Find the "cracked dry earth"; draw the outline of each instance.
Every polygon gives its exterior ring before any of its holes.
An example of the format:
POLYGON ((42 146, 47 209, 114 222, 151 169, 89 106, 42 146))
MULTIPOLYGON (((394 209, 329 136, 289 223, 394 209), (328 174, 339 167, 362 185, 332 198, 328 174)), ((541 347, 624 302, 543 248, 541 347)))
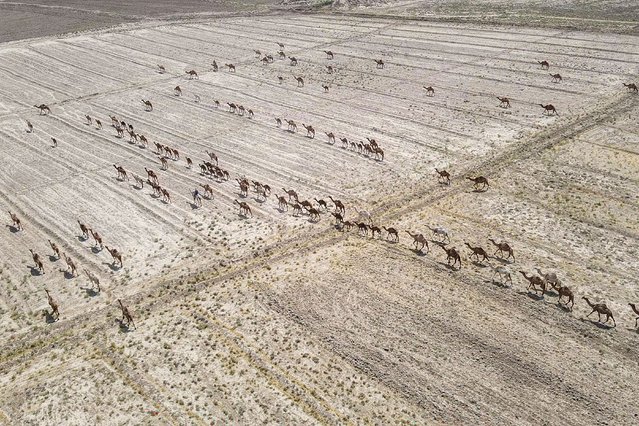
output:
POLYGON ((0 423, 11 424, 529 424, 632 424, 637 422, 638 336, 628 302, 638 302, 639 133, 636 126, 639 98, 621 85, 636 79, 639 63, 639 38, 605 33, 419 22, 387 19, 284 14, 148 25, 138 24, 66 37, 36 39, 0 44, 0 200, 5 216, 0 243, 0 423), (276 197, 285 188, 297 191, 301 199, 341 199, 346 206, 346 219, 357 220, 355 209, 370 211, 374 224, 399 229, 399 242, 338 230, 328 211, 315 224, 308 215, 279 210, 276 197), (562 308, 554 291, 535 297, 518 271, 532 270, 555 271, 576 296, 573 312, 562 308), (108 115, 113 113, 153 141, 179 149, 181 156, 163 172, 152 142, 149 148, 116 136, 108 115), (149 187, 117 179, 113 163, 141 176, 145 167, 156 171, 173 201, 165 204, 149 187), (462 269, 451 269, 427 226, 445 226, 462 259, 462 269), (102 291, 96 293, 85 275, 66 275, 64 261, 52 255, 47 239, 100 279, 102 291), (109 254, 81 236, 77 219, 99 231, 106 244, 123 252, 124 267, 113 266, 109 254), (341 136, 356 143, 374 137, 386 153, 383 162, 340 145, 341 136), (618 327, 597 323, 581 296, 608 303, 618 327), (252 191, 242 198, 235 179, 244 175, 274 188, 265 202, 252 191), (209 149, 232 179, 224 182, 198 172, 209 149), (274 126, 276 116, 315 126, 315 139, 274 126), (515 263, 499 260, 487 238, 507 241, 514 247, 515 263), (190 190, 207 182, 214 192, 199 209, 191 204, 190 190), (134 315, 136 328, 119 327, 117 299, 122 299, 134 315), (47 323, 45 287, 60 305, 60 321, 47 323), (490 265, 507 267, 513 276, 512 287, 495 283, 490 265), (416 252, 406 231, 424 233, 431 251, 416 252), (473 262, 464 242, 487 249, 489 261, 473 262), (490 188, 476 193, 466 176, 487 176, 490 188), (278 42, 300 62, 296 68, 277 58, 278 42), (254 110, 252 119, 228 112, 227 101, 254 110), (451 186, 438 184, 434 167, 451 171, 451 186), (212 61, 236 64, 237 72, 211 71, 212 61), (254 216, 240 217, 235 200, 247 201, 254 216), (29 248, 41 255, 46 273, 36 272, 29 248), (12 229, 7 209, 19 215, 25 230, 12 229), (253 49, 276 56, 272 65, 260 62, 253 49), (545 116, 539 104, 553 103, 560 116, 545 116), (39 116, 33 104, 49 104, 52 114, 39 116), (102 120, 103 129, 85 123, 85 113, 102 120), (496 95, 510 98, 511 108, 500 108, 496 95), (154 110, 146 113, 140 99, 151 99, 154 110), (188 80, 184 70, 196 69, 200 79, 188 80), (339 142, 330 145, 323 132, 334 132, 339 142), (562 83, 552 83, 549 72, 562 74, 562 83), (428 97, 421 86, 434 86, 436 96, 428 97), (538 67, 541 59, 550 61, 550 71, 538 67), (382 58, 386 67, 377 69, 373 60, 382 58), (194 159, 194 169, 186 168, 186 156, 194 159), (26 119, 33 123, 34 133, 26 132, 26 119), (322 50, 336 53, 330 61, 322 50))

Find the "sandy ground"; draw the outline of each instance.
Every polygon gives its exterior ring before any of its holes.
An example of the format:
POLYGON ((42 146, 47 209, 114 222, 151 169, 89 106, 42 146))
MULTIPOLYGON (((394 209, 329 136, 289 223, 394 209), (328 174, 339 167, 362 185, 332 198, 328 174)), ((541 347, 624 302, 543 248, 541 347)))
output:
POLYGON ((630 424, 636 422, 637 336, 628 302, 639 302, 637 253, 639 232, 636 117, 639 99, 621 84, 635 80, 639 66, 639 38, 621 34, 319 15, 241 17, 124 27, 69 36, 13 42, 0 46, 0 149, 6 165, 0 169, 0 204, 20 217, 24 230, 14 228, 6 212, 0 245, 0 421, 9 424, 495 424, 630 424), (348 220, 357 220, 356 209, 370 211, 374 224, 399 229, 399 242, 337 229, 329 212, 322 212, 319 221, 278 208, 277 197, 294 188, 301 200, 342 199, 348 220), (561 307, 553 290, 542 297, 529 293, 519 270, 530 272, 536 267, 555 272, 576 295, 573 312, 561 307), (171 195, 171 204, 154 196, 150 186, 118 180, 113 163, 141 176, 151 168, 171 195), (462 257, 462 269, 450 268, 427 226, 445 226, 462 257), (106 244, 123 252, 124 267, 113 264, 110 254, 81 235, 77 220, 100 232, 106 244), (151 140, 149 148, 117 136, 108 115, 115 114, 151 140), (215 152, 232 179, 225 182, 200 173, 198 164, 208 159, 205 151, 215 152), (618 326, 597 323, 581 296, 608 303, 618 326), (341 136, 356 143, 373 137, 385 151, 384 160, 341 146, 341 136), (253 190, 243 197, 235 179, 242 176, 271 185, 273 192, 264 202, 253 190), (153 141, 178 149, 181 155, 163 172, 153 141), (489 238, 511 243, 516 262, 495 257, 489 238), (67 273, 65 261, 54 256, 47 240, 53 241, 78 264, 78 276, 67 273), (205 182, 213 187, 213 197, 195 207, 189 192, 205 182), (118 298, 130 307, 137 327, 119 326, 118 298), (495 283, 490 265, 506 267, 512 274, 512 286, 495 283), (416 252, 406 230, 428 236, 430 252, 416 252), (487 248, 489 261, 473 262, 464 242, 487 248), (476 193, 466 176, 486 175, 491 188, 476 193), (45 287, 60 305, 59 322, 49 317, 45 287), (254 119, 229 112, 227 101, 253 109, 254 119), (299 125, 296 134, 275 126, 275 117, 291 119, 299 125), (452 185, 439 185, 434 167, 450 170, 452 185), (249 203, 253 216, 239 216, 235 199, 249 203), (276 56, 273 64, 261 64, 253 49, 276 56), (83 269, 100 277, 101 291, 93 289, 83 269), (545 116, 539 103, 553 103, 560 115, 545 116), (277 58, 278 43, 300 64, 277 58), (45 274, 36 269, 29 248, 43 259, 45 274), (39 115, 33 104, 49 104, 51 115, 39 115), (102 130, 86 122, 85 113, 103 121, 102 130), (500 108, 496 96, 508 96, 512 108, 500 108), (314 125, 316 138, 308 138, 301 123, 314 125), (151 99, 155 109, 146 113, 140 99, 151 99), (334 132, 339 141, 330 145, 324 132, 334 132), (197 70, 200 78, 189 80, 183 71, 197 70), (563 81, 553 84, 549 73, 561 73, 563 81), (549 60, 551 70, 542 70, 536 61, 549 60), (435 87, 435 96, 425 96, 426 85, 435 87), (238 71, 230 73, 224 63, 234 63, 238 71), (212 72, 213 59, 222 67, 212 72))

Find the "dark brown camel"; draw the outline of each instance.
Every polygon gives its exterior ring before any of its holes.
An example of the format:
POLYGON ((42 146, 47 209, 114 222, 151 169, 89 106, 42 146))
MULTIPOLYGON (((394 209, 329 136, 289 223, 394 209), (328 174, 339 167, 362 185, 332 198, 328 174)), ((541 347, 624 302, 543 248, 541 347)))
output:
POLYGON ((240 211, 239 215, 247 217, 250 214, 252 218, 253 215, 250 207, 246 202, 235 200, 235 203, 239 205, 240 211))
POLYGON ((297 66, 298 64, 298 60, 294 57, 290 57, 289 55, 290 65, 293 66, 297 66))
POLYGON ((630 92, 639 93, 639 89, 635 83, 628 83, 630 84, 623 83, 623 84, 630 92))
POLYGON ((341 214, 333 212, 331 212, 331 215, 334 216, 334 217, 336 221, 336 225, 340 225, 344 223, 343 217, 341 214))
POLYGON ((118 174, 117 179, 120 180, 129 180, 128 177, 127 173, 123 167, 113 164, 113 165, 116 170, 118 174))
POLYGON ((45 104, 42 104, 38 105, 34 105, 34 107, 39 109, 39 113, 42 115, 43 114, 47 115, 52 112, 51 111, 49 107, 45 104))
POLYGON ((544 114, 550 115, 553 114, 559 115, 555 107, 551 104, 543 105, 544 104, 539 104, 543 109, 544 107, 544 114))
POLYGON ((373 60, 376 62, 376 67, 379 69, 383 69, 385 64, 383 60, 382 59, 376 60, 378 59, 373 60))
POLYGON ((562 76, 558 73, 554 74, 550 74, 550 75, 552 78, 552 80, 550 81, 557 83, 562 81, 562 76))
POLYGON ((538 62, 541 66, 541 68, 547 70, 549 69, 549 65, 548 61, 544 60, 542 61, 538 61, 538 62))
POLYGON ((293 190, 287 190, 284 188, 282 188, 283 190, 288 196, 289 201, 293 198, 296 200, 298 200, 298 194, 293 190))
POLYGON ((473 181, 474 183, 474 187, 476 191, 484 191, 490 186, 486 177, 482 176, 477 176, 479 177, 467 177, 467 179, 473 181))
POLYGON ((511 258, 512 256, 514 262, 516 260, 515 259, 512 247, 506 242, 497 242, 493 239, 489 238, 489 240, 493 245, 497 247, 497 249, 494 254, 495 256, 499 251, 500 257, 504 258, 503 257, 504 253, 508 253, 507 259, 511 258))
POLYGON ((415 250, 421 252, 425 246, 427 250, 427 254, 429 251, 429 247, 427 239, 425 238, 423 234, 414 234, 409 231, 404 231, 408 234, 413 238, 413 243, 415 247, 415 250))
POLYGON ((465 244, 472 252, 472 253, 469 257, 471 260, 474 255, 477 261, 478 262, 487 261, 488 259, 488 255, 485 250, 481 247, 474 247, 469 244, 469 243, 465 242, 465 244))
POLYGON ((635 321, 635 328, 639 327, 638 326, 639 316, 639 309, 635 304, 631 303, 629 303, 629 305, 634 312, 637 316, 636 320, 635 321))
POLYGON ((453 268, 458 261, 459 265, 459 269, 461 269, 462 265, 461 261, 461 257, 458 251, 454 247, 452 248, 446 248, 443 244, 439 246, 446 252, 447 256, 447 263, 453 268), (453 261, 452 265, 450 264, 451 260, 453 261))
POLYGON ((109 252, 113 259, 113 263, 115 266, 116 260, 119 264, 121 269, 123 266, 122 256, 116 248, 111 249, 109 246, 105 246, 106 250, 109 252))
POLYGON ((438 175, 438 181, 445 184, 450 185, 450 174, 449 172, 445 170, 440 170, 436 168, 435 169, 438 175))
POLYGON ((55 316, 55 320, 59 320, 59 306, 50 294, 48 290, 46 288, 45 291, 47 295, 48 303, 51 309, 51 317, 55 316))
POLYGON ((435 91, 433 87, 431 86, 425 87, 427 86, 423 86, 424 89, 426 90, 427 96, 431 96, 431 97, 435 95, 435 91))
POLYGON ((148 111, 153 111, 153 106, 150 100, 146 100, 142 99, 141 101, 143 102, 145 106, 145 110, 148 111))
POLYGON ((225 64, 225 65, 228 69, 229 72, 233 72, 233 74, 236 70, 236 68, 234 64, 225 64))
POLYGON ((358 228, 358 233, 362 234, 366 236, 368 235, 368 230, 369 226, 366 224, 362 222, 358 222, 360 223, 356 223, 356 224, 358 228))
POLYGON ((314 198, 314 200, 318 203, 319 207, 323 209, 323 210, 327 210, 327 204, 325 200, 321 199, 314 198))
POLYGON ((214 60, 211 65, 212 67, 213 72, 217 72, 219 68, 215 60, 214 60))
POLYGON ((194 79, 192 78, 199 79, 198 73, 194 70, 190 70, 185 72, 189 77, 189 79, 194 79))
POLYGON ((509 98, 505 97, 497 97, 498 100, 500 100, 500 104, 499 106, 503 108, 510 108, 510 102, 509 98))
POLYGON ((603 322, 607 323, 609 319, 613 319, 613 324, 616 328, 616 322, 612 313, 605 303, 592 304, 586 296, 582 297, 591 308, 592 310, 587 316, 588 318, 592 313, 597 312, 598 314, 598 322, 601 322, 601 315, 606 315, 606 320, 603 322))
POLYGON ((337 212, 339 212, 344 215, 345 213, 345 207, 343 203, 339 200, 336 200, 332 198, 332 196, 327 197, 334 203, 336 213, 337 212))
POLYGON ((154 183, 159 184, 159 180, 157 174, 152 170, 150 170, 145 167, 145 171, 147 172, 148 180, 151 181, 156 182, 154 183))
POLYGON ((334 55, 332 51, 328 50, 324 50, 324 52, 327 56, 327 59, 332 60, 334 57, 334 55))
POLYGON ((382 227, 387 233, 387 239, 389 239, 392 235, 394 243, 395 242, 399 242, 399 235, 398 230, 392 227, 386 228, 387 227, 382 227))
POLYGON ((122 303, 120 299, 116 300, 118 301, 122 314, 122 319, 120 320, 123 325, 125 320, 126 320, 126 322, 125 326, 127 327, 132 324, 136 330, 135 322, 134 324, 133 318, 127 307, 122 303))
POLYGON ((29 249, 30 252, 32 256, 33 260, 36 265, 36 266, 41 274, 44 274, 45 272, 42 261, 41 260, 39 255, 31 249, 29 249))
POLYGON ((307 211, 309 215, 310 220, 316 222, 320 220, 320 212, 316 209, 314 207, 310 207, 304 206, 307 211))
POLYGON ((305 83, 304 84, 304 79, 300 76, 301 77, 294 76, 295 80, 297 81, 298 87, 304 87, 305 83))
POLYGON ((284 210, 288 211, 288 203, 285 197, 283 196, 278 196, 276 193, 275 197, 276 196, 278 200, 278 207, 280 211, 284 211, 284 210))
POLYGON ((179 85, 174 88, 174 94, 177 96, 181 96, 182 94, 182 90, 179 85))
POLYGON ((534 275, 529 276, 523 271, 519 271, 522 275, 529 283, 528 289, 532 289, 536 294, 540 289, 543 297, 545 293, 546 289, 546 281, 542 278, 538 276, 534 275))

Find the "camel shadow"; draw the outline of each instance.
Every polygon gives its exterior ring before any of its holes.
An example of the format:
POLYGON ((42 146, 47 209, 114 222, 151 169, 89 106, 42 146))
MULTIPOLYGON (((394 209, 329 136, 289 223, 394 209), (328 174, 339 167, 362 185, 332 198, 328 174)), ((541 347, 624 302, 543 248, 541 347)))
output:
POLYGON ((455 268, 455 266, 445 262, 441 261, 440 262, 436 262, 441 265, 445 268, 451 271, 457 271, 461 270, 461 267, 457 268, 455 268))
POLYGON ((89 297, 94 297, 99 295, 100 293, 101 292, 94 290, 96 289, 85 287, 80 287, 81 290, 84 290, 89 297))
POLYGON ((418 256, 422 257, 426 256, 428 252, 425 252, 421 249, 412 249, 410 250, 418 256))
POLYGON ((494 256, 490 256, 490 258, 496 261, 505 265, 509 265, 513 263, 514 262, 507 259, 505 259, 498 257, 494 256))
POLYGON ((472 264, 480 268, 485 268, 488 266, 484 264, 479 261, 472 261, 472 264))
POLYGON ((601 329, 606 330, 610 330, 616 328, 612 325, 608 324, 599 322, 600 321, 593 320, 586 318, 580 318, 580 321, 590 323, 601 329))
POLYGON ((193 210, 197 209, 201 207, 201 205, 199 205, 193 202, 186 202, 191 208, 193 210))
POLYGON ((258 202, 256 203, 262 204, 267 201, 267 199, 263 199, 256 197, 252 197, 253 201, 258 202))
POLYGON ((490 284, 491 284, 497 287, 504 288, 508 288, 512 287, 508 285, 508 284, 491 279, 492 280, 486 280, 483 282, 490 284))
POLYGON ((54 256, 56 255, 49 255, 48 258, 50 262, 54 262, 60 259, 61 258, 54 256))
POLYGON ((472 191, 470 192, 477 193, 482 193, 487 191, 487 189, 475 189, 472 191))
POLYGON ((48 325, 49 324, 55 323, 58 319, 53 317, 52 313, 47 310, 44 311, 45 321, 48 325))
POLYGON ((13 225, 5 225, 9 228, 10 232, 15 233, 19 232, 19 229, 13 225))
POLYGON ((107 262, 103 262, 103 264, 107 265, 112 271, 117 271, 121 269, 122 268, 118 265, 112 262, 111 263, 107 262))
POLYGON ((535 293, 532 293, 528 291, 518 291, 518 294, 524 295, 535 301, 540 301, 544 300, 544 296, 543 295, 539 295, 535 293))
POLYGON ((76 236, 78 240, 78 241, 83 242, 87 241, 88 239, 89 238, 82 235, 77 235, 79 236, 76 236))
POLYGON ((278 211, 281 213, 285 213, 288 211, 282 208, 278 207, 274 209, 278 211))
POLYGON ((75 278, 75 274, 74 276, 73 273, 67 270, 68 271, 64 271, 64 275, 65 279, 69 280, 75 278))
POLYGON ((556 308, 564 312, 569 313, 573 311, 567 306, 558 302, 557 301, 556 306, 555 304, 556 308))
POLYGON ((117 319, 114 321, 118 324, 119 330, 120 332, 124 333, 128 333, 132 331, 129 326, 124 323, 121 319, 117 319))
POLYGON ((100 253, 103 249, 97 246, 93 246, 91 249, 91 251, 95 254, 96 254, 100 253))
POLYGON ((43 274, 37 267, 33 266, 29 266, 30 272, 32 276, 36 276, 43 275, 43 274))

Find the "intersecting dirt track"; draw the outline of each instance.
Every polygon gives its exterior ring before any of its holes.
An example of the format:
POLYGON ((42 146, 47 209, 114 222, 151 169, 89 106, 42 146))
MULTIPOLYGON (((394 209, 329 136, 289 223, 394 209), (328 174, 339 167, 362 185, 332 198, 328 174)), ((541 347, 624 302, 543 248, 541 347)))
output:
POLYGON ((0 424, 438 424, 631 424, 637 422, 638 339, 628 302, 639 302, 639 162, 638 97, 621 84, 636 81, 639 69, 639 37, 618 34, 325 15, 279 14, 121 27, 76 35, 0 43, 0 206, 4 216, 0 250, 0 424), (559 303, 556 290, 538 297, 518 271, 534 272, 536 268, 555 273, 576 295, 572 312, 559 303), (336 227, 329 196, 346 204, 345 220, 362 221, 355 209, 368 212, 374 225, 399 229, 399 241, 336 227), (278 207, 277 195, 290 199, 284 190, 294 190, 320 210, 320 219, 278 207), (430 227, 443 226, 461 255, 462 268, 450 268, 430 227), (78 220, 101 234, 105 244, 123 254, 122 268, 79 229, 78 220), (113 114, 150 140, 148 146, 118 135, 108 116, 113 114), (581 296, 608 304, 617 325, 599 323, 581 296), (145 168, 155 171, 171 199, 156 196, 148 181, 140 188, 132 174, 147 177, 145 168), (214 152, 231 179, 217 179, 199 168, 214 152), (242 195, 236 178, 269 184, 272 193, 264 200, 252 187, 242 195), (510 242, 516 261, 499 259, 489 239, 510 242), (180 151, 163 171, 155 142, 180 151), (425 234, 431 251, 416 251, 406 231, 425 234), (46 241, 54 242, 79 268, 74 276, 46 241), (500 265, 512 273, 512 286, 497 283, 492 270, 500 265), (118 298, 131 309, 136 327, 121 324, 118 298), (486 248, 490 259, 474 263, 465 244, 486 248), (491 184, 485 192, 474 191, 468 177, 484 175, 491 184), (214 194, 196 205, 191 191, 209 184, 214 194), (45 287, 59 305, 59 321, 50 317, 45 287), (385 155, 361 151, 368 138, 377 140, 385 155), (451 171, 451 185, 439 184, 435 168, 451 171), (228 102, 253 110, 254 118, 229 111, 228 102), (297 133, 276 125, 276 117, 295 121, 297 133), (237 201, 247 202, 253 215, 240 215, 237 201), (45 273, 38 271, 29 249, 40 255, 45 273), (299 64, 278 57, 279 43, 299 64), (130 180, 119 180, 114 164, 125 168, 130 180), (12 225, 7 210, 19 216, 23 230, 12 225), (90 283, 86 270, 100 279, 100 292, 90 283), (553 104, 559 114, 545 114, 540 104, 553 104), (41 115, 33 105, 48 104, 52 113, 41 115), (265 64, 253 50, 275 57, 265 64), (309 137, 302 124, 314 126, 315 138, 309 137), (508 97, 511 107, 501 107, 497 97, 508 97), (151 100, 154 109, 146 111, 142 99, 151 100), (314 199, 327 200, 326 212, 314 199))

